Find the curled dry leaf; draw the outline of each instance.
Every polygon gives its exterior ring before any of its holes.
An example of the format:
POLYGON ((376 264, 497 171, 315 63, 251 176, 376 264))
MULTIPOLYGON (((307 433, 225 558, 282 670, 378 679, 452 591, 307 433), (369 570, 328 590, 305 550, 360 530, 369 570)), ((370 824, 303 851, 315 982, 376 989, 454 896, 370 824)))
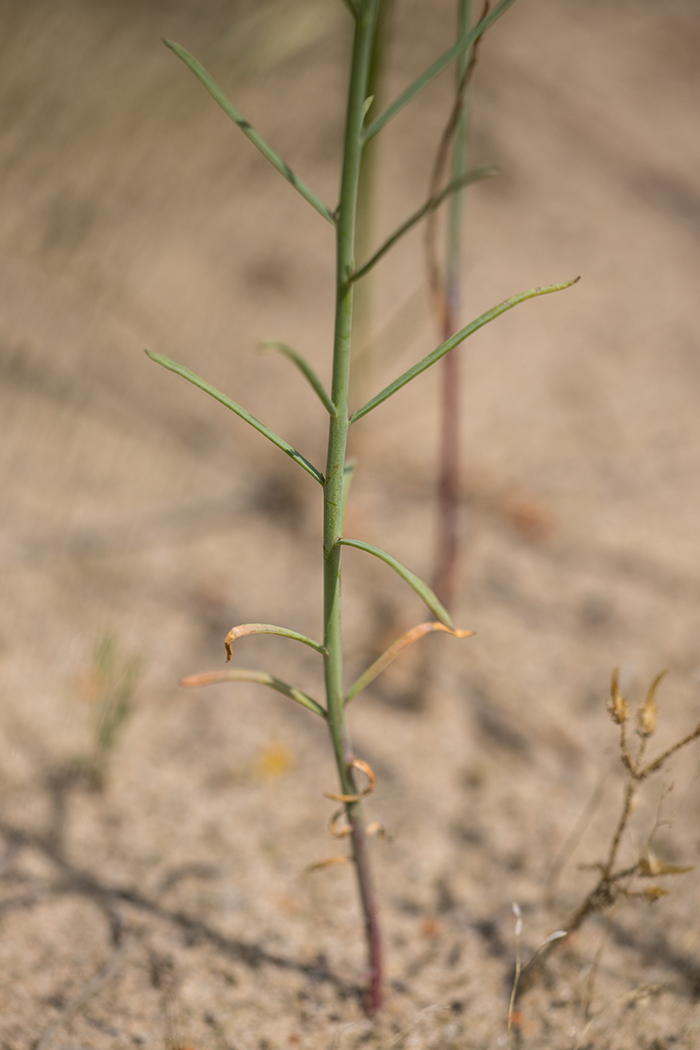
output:
POLYGON ((254 634, 272 634, 277 635, 301 642, 322 654, 326 654, 327 650, 323 645, 299 633, 286 628, 271 624, 259 623, 249 623, 247 624, 239 625, 231 629, 225 638, 226 662, 230 661, 232 657, 232 645, 235 640, 254 634))
POLYGON ((356 802, 372 793, 376 785, 376 776, 368 763, 360 759, 353 759, 348 765, 349 769, 357 769, 365 774, 368 779, 368 783, 364 789, 360 792, 345 795, 325 792, 325 797, 331 800, 346 803, 356 802))
MULTIPOLYGON (((349 836, 352 831, 351 827, 347 822, 345 818, 345 809, 341 808, 334 813, 329 822, 328 828, 331 835, 335 838, 344 838, 349 836)), ((380 821, 375 821, 368 824, 365 830, 367 836, 374 837, 387 837, 386 827, 380 821)))
POLYGON ((336 838, 343 838, 350 835, 352 829, 345 819, 345 809, 341 808, 334 812, 329 822, 328 827, 330 834, 336 838), (341 819, 345 822, 339 823, 341 819))

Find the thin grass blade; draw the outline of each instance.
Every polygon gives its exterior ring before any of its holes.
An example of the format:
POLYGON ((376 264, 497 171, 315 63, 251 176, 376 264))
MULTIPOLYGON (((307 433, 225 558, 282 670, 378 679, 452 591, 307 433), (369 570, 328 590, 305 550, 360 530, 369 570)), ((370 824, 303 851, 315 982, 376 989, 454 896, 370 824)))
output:
POLYGON ((285 682, 265 672, 240 668, 233 668, 225 671, 216 671, 190 676, 182 680, 182 685, 188 687, 196 687, 227 682, 250 682, 264 685, 291 699, 297 703, 325 719, 327 714, 323 707, 308 695, 285 682))
POLYGON ((510 7, 514 0, 501 0, 483 19, 441 56, 410 85, 397 98, 378 118, 369 125, 364 134, 365 143, 379 132, 391 119, 437 76, 441 73, 463 52, 470 48, 491 25, 510 7))
POLYGON ((214 398, 237 415, 264 436, 296 462, 323 486, 324 480, 323 475, 305 457, 269 428, 239 405, 191 371, 168 358, 147 350, 145 352, 149 358, 163 367, 180 376, 214 398))
POLYGON ((350 283, 356 281, 365 276, 394 245, 402 237, 407 233, 419 222, 434 211, 443 201, 469 184, 491 176, 497 170, 492 166, 474 169, 454 179, 442 190, 432 196, 397 229, 381 246, 368 261, 349 278, 350 283))
POLYGON ((226 658, 227 663, 232 658, 232 643, 243 637, 256 634, 268 634, 282 636, 303 643, 323 655, 327 655, 327 649, 320 643, 304 635, 289 629, 271 624, 257 623, 249 623, 233 627, 225 638, 226 658))
POLYGON ((435 631, 442 631, 461 639, 472 636, 476 633, 471 630, 452 629, 439 622, 427 622, 416 626, 397 639, 356 681, 351 687, 346 696, 345 700, 347 704, 373 681, 399 656, 402 651, 429 633, 435 631))
POLYGON ((531 289, 510 298, 489 310, 444 342, 428 355, 398 378, 358 410, 351 417, 350 422, 354 423, 387 399, 413 379, 422 373, 456 347, 472 334, 515 306, 529 299, 566 289, 578 282, 580 277, 568 281, 548 286, 531 289))
POLYGON ((287 357, 299 370, 306 379, 330 415, 335 418, 338 414, 331 398, 317 374, 308 361, 297 350, 285 343, 277 341, 266 341, 262 344, 265 349, 273 349, 287 357))
POLYGON ((353 547, 371 554, 384 562, 394 570, 419 596, 438 619, 450 629, 454 629, 453 622, 448 612, 428 585, 409 569, 387 552, 370 544, 361 541, 343 538, 337 541, 340 544, 353 547))
POLYGON ((274 152, 233 105, 199 61, 184 48, 172 41, 164 38, 165 45, 177 55, 199 80, 217 103, 266 158, 318 213, 335 226, 335 219, 333 213, 293 170, 274 152))

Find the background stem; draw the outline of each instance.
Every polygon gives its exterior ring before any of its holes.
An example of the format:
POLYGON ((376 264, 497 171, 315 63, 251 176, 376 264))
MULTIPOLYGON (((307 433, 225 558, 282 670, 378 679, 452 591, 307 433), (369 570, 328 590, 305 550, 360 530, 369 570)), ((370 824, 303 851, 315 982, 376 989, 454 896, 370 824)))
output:
MULTIPOLYGON (((443 360, 442 367, 438 499, 437 542, 433 590, 449 610, 454 607, 457 584, 460 520, 460 360, 457 353, 449 353, 443 360)), ((445 278, 442 301, 441 332, 443 342, 458 330, 461 301, 461 274, 463 190, 458 190, 450 199, 445 278)), ((457 90, 463 93, 455 129, 452 154, 452 179, 462 176, 467 171, 469 132, 469 79, 466 75, 472 56, 471 48, 457 61, 457 90)), ((458 39, 467 32, 471 21, 471 0, 458 0, 458 39)))

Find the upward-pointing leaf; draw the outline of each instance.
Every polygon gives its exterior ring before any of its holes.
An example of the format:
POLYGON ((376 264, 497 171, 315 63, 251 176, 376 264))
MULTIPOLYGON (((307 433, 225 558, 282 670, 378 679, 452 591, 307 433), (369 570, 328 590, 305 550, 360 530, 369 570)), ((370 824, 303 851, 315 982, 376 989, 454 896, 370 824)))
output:
POLYGON ((515 0, 502 0, 476 24, 476 25, 441 56, 410 85, 402 93, 365 131, 364 138, 366 142, 375 135, 407 104, 425 87, 460 55, 473 45, 486 30, 504 13, 515 0))
POLYGON ((323 475, 301 454, 273 431, 239 405, 188 369, 166 357, 146 350, 146 354, 150 359, 185 379, 214 398, 235 413, 284 452, 323 485, 324 481, 323 475))
POLYGON ((303 355, 287 344, 282 342, 269 340, 263 343, 264 348, 277 350, 289 359, 299 370, 304 376, 330 415, 335 418, 337 414, 335 406, 319 377, 313 368, 303 355))
POLYGON ((439 620, 451 629, 455 626, 448 612, 428 585, 416 575, 391 555, 385 551, 362 541, 343 538, 337 543, 357 548, 373 555, 386 563, 418 594, 427 606, 439 620))
POLYGON ((354 282, 365 276, 384 255, 407 233, 419 222, 438 208, 443 201, 471 183, 492 176, 496 170, 492 165, 471 170, 452 180, 444 189, 433 195, 402 224, 380 247, 367 261, 350 276, 349 281, 354 282))
POLYGON ((452 629, 439 622, 421 623, 408 631, 394 642, 353 684, 346 695, 345 702, 348 703, 363 690, 391 664, 402 651, 430 632, 439 631, 446 632, 460 639, 472 636, 475 632, 471 630, 452 629))
POLYGON ((331 211, 306 184, 267 144, 229 100, 200 62, 184 48, 172 41, 164 38, 163 43, 181 59, 200 81, 221 108, 283 176, 325 219, 335 226, 335 219, 331 211))
POLYGON ((443 357, 480 328, 520 303, 529 299, 568 288, 577 282, 581 278, 577 277, 569 281, 549 286, 531 289, 510 298, 486 312, 444 342, 419 362, 404 373, 358 410, 351 417, 350 422, 354 423, 391 396, 409 382, 443 357))

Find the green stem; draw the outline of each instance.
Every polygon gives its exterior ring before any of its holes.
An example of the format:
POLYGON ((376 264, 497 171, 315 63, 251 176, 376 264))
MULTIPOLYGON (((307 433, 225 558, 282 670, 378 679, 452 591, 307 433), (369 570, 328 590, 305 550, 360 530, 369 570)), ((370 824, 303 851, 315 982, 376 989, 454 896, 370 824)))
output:
MULTIPOLYGON (((341 635, 341 545, 343 522, 343 483, 348 431, 348 408, 353 299, 353 286, 349 279, 355 267, 355 239, 358 185, 362 151, 362 127, 377 10, 378 0, 363 0, 358 9, 353 45, 351 73, 346 118, 341 188, 336 230, 337 260, 336 285, 336 310, 331 398, 338 415, 330 419, 326 477, 324 481, 324 644, 329 654, 325 658, 325 674, 327 715, 342 794, 354 796, 357 792, 350 764, 354 757, 345 716, 341 635)), ((383 978, 382 951, 375 897, 369 865, 365 827, 361 806, 357 801, 345 804, 350 825, 353 854, 364 917, 369 956, 369 990, 366 1005, 369 1014, 374 1014, 381 1007, 383 978)))
MULTIPOLYGON (((366 398, 371 369, 370 333, 373 309, 373 282, 367 282, 354 290, 353 325, 354 342, 350 383, 350 403, 361 404, 366 398)), ((370 139, 363 147, 359 177, 355 241, 357 258, 365 260, 369 256, 375 224, 378 142, 370 139)), ((368 75, 367 96, 374 100, 365 116, 365 127, 373 116, 385 106, 386 80, 385 71, 392 19, 395 0, 378 0, 377 20, 368 75)))

